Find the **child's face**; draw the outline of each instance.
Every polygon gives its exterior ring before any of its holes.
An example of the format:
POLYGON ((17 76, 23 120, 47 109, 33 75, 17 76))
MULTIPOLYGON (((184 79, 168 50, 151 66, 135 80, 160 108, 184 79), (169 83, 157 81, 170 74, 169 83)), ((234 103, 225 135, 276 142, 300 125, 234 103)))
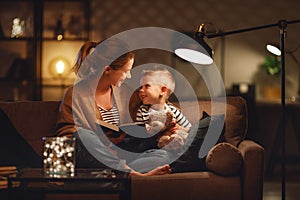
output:
POLYGON ((159 104, 163 102, 162 100, 162 96, 166 93, 165 92, 166 87, 161 85, 157 83, 155 83, 155 80, 150 76, 143 76, 141 80, 141 85, 139 91, 139 96, 143 103, 144 104, 148 104, 152 105, 155 104, 159 104))

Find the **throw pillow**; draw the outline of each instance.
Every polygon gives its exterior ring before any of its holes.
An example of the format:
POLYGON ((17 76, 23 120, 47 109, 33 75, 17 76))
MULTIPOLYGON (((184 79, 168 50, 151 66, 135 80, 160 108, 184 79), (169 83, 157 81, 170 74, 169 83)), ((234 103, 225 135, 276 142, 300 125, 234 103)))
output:
POLYGON ((242 164, 243 164, 243 160, 241 152, 233 145, 229 143, 225 142, 221 142, 213 147, 209 152, 206 158, 206 165, 207 169, 212 171, 220 175, 228 176, 232 175, 236 175, 240 172, 242 164))
MULTIPOLYGON (((225 118, 225 114, 214 115, 210 115, 204 111, 203 110, 202 117, 199 121, 197 126, 197 123, 193 126, 197 128, 198 125, 197 135, 202 132, 204 133, 203 137, 204 141, 201 144, 198 150, 199 152, 199 157, 202 158, 206 156, 211 148, 216 144, 224 141, 225 123, 224 124, 225 118)), ((191 133, 193 133, 191 128, 191 133)))
MULTIPOLYGON (((206 143, 210 143, 213 141, 206 141, 212 138, 210 137, 206 137, 209 129, 209 126, 216 122, 215 120, 218 120, 223 119, 224 121, 224 115, 220 115, 212 116, 208 115, 205 111, 203 111, 201 119, 190 129, 189 134, 186 141, 187 144, 190 144, 186 151, 175 161, 171 164, 172 171, 175 172, 199 171, 201 171, 206 170, 205 165, 205 155, 199 158, 202 145, 206 142, 206 143)), ((219 136, 215 142, 209 145, 214 146, 219 138, 219 136)))

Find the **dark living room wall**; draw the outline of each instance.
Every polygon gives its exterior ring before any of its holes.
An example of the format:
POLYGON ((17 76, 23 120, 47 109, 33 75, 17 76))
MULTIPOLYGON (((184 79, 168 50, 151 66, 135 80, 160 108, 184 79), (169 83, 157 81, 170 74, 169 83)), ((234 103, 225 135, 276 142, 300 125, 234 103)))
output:
MULTIPOLYGON (((276 23, 281 19, 294 20, 299 18, 300 2, 296 0, 288 0, 284 1, 278 0, 255 0, 251 1, 229 0, 157 0, 150 1, 145 0, 91 0, 91 26, 92 32, 90 37, 94 40, 100 40, 114 35, 127 30, 143 27, 160 27, 185 32, 193 32, 198 24, 202 23, 206 23, 208 27, 208 33, 214 33, 217 31, 228 31, 276 23)), ((265 49, 265 44, 270 41, 274 41, 279 42, 279 31, 277 27, 228 36, 224 38, 216 38, 206 39, 206 42, 214 49, 214 60, 222 75, 224 82, 226 88, 230 88, 235 83, 243 82, 261 84, 258 80, 254 80, 255 76, 268 53, 265 49)), ((298 87, 297 78, 298 67, 291 58, 286 58, 287 72, 287 96, 291 96, 295 94, 298 87)), ((300 24, 296 25, 289 25, 287 30, 286 47, 292 49, 300 42, 297 35, 300 31, 300 24)), ((169 56, 160 55, 158 52, 155 56, 160 62, 172 64, 169 56)), ((145 63, 154 59, 145 52, 146 56, 139 56, 145 63)), ((295 54, 300 56, 300 50, 295 54)), ((256 96, 260 98, 260 93, 256 96)))

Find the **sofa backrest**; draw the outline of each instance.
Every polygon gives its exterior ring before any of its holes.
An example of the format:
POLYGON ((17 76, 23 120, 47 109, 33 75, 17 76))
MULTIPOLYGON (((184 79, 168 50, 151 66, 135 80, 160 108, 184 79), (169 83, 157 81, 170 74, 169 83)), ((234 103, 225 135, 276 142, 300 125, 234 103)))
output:
POLYGON ((204 111, 211 115, 215 115, 222 114, 224 106, 226 106, 225 125, 224 139, 232 145, 237 146, 245 137, 247 131, 248 125, 248 116, 247 112, 246 101, 242 97, 238 96, 227 96, 225 105, 221 102, 214 102, 214 110, 213 114, 211 108, 212 108, 210 100, 202 100, 198 101, 199 107, 198 112, 199 110, 199 117, 195 117, 195 105, 190 102, 186 101, 187 102, 182 102, 180 108, 182 108, 182 112, 186 115, 192 124, 202 117, 202 112, 204 111))
MULTIPOLYGON (((236 147, 244 139, 247 131, 248 125, 248 117, 246 103, 245 99, 240 96, 230 96, 226 97, 226 102, 214 100, 214 109, 212 113, 212 105, 211 100, 178 100, 174 95, 169 98, 174 99, 173 104, 179 108, 192 124, 192 125, 196 123, 202 116, 203 110, 210 115, 215 115, 222 114, 226 111, 225 127, 224 132, 223 139, 236 147)), ((141 101, 138 94, 138 89, 132 93, 129 102, 130 114, 133 121, 138 109, 142 102, 141 101)))
MULTIPOLYGON (((38 154, 42 155, 42 151, 43 145, 42 137, 46 136, 50 136, 54 135, 56 121, 60 102, 58 101, 22 101, 20 102, 0 102, 0 107, 7 115, 10 119, 17 130, 21 135, 33 148, 38 154)), ((2 132, 0 134, 8 134, 2 132)))
MULTIPOLYGON (((17 130, 23 137, 34 149, 37 153, 41 155, 43 146, 42 136, 54 136, 55 128, 60 102, 61 101, 25 101, 23 102, 0 102, 0 107, 8 116, 17 130)), ((226 114, 224 140, 236 146, 244 139, 247 129, 247 112, 245 100, 241 97, 227 97, 226 108, 226 114)), ((188 117, 192 124, 196 122, 201 116, 203 111, 205 111, 211 115, 211 102, 208 100, 198 100, 199 110, 195 108, 195 103, 189 101, 181 102, 180 107, 182 108, 182 112, 188 117), (194 113, 196 109, 199 113, 194 113)), ((225 105, 222 103, 217 103, 217 107, 225 105)), ((220 114, 216 108, 213 114, 220 114)), ((2 132, 0 134, 8 134, 2 132)))

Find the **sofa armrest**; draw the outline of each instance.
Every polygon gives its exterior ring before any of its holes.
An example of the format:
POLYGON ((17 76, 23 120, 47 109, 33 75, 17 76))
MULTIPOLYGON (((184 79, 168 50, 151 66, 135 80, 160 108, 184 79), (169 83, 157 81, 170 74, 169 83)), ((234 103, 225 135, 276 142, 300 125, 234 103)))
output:
POLYGON ((212 147, 208 153, 206 159, 206 165, 207 169, 219 175, 225 176, 229 176, 240 175, 241 170, 243 163, 243 157, 241 153, 238 148, 231 144, 227 142, 221 142, 212 147))
POLYGON ((263 182, 264 160, 264 148, 258 144, 253 141, 249 140, 244 140, 239 144, 238 148, 242 154, 244 161, 243 169, 242 174, 242 184, 244 197, 242 198, 245 200, 260 200, 262 199, 263 187, 263 182))

